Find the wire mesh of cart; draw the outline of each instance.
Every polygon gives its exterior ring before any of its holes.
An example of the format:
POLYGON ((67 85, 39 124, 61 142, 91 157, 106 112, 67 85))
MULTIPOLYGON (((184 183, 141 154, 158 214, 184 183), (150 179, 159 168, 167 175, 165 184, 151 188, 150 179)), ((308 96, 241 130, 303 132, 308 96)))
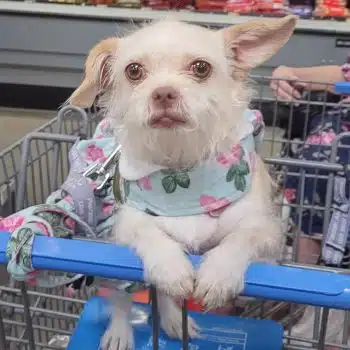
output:
MULTIPOLYGON (((274 196, 281 219, 281 226, 285 237, 280 260, 278 265, 253 264, 248 270, 244 296, 234 299, 232 314, 250 320, 272 320, 283 326, 283 348, 288 349, 348 349, 350 300, 348 270, 350 262, 347 243, 341 247, 341 264, 328 263, 323 258, 324 241, 337 208, 334 204, 334 186, 337 175, 348 176, 350 155, 345 162, 340 160, 339 151, 350 153, 348 140, 350 133, 343 127, 342 120, 349 121, 347 105, 341 102, 340 94, 350 94, 350 89, 346 84, 328 85, 305 82, 300 98, 290 101, 282 100, 273 96, 269 87, 272 79, 263 77, 250 77, 254 93, 252 107, 262 111, 267 128, 262 152, 277 186, 274 196), (317 130, 312 130, 312 121, 317 117, 323 125, 329 123, 330 116, 337 121, 330 126, 334 134, 331 140, 317 130), (300 155, 300 150, 309 149, 312 144, 313 160, 303 159, 300 155), (297 186, 293 190, 285 187, 291 177, 297 186), (316 198, 317 190, 321 183, 324 188, 322 198, 316 198), (317 220, 319 229, 315 232, 313 220, 317 220), (311 189, 315 195, 309 196, 305 193, 311 189)), ((76 139, 89 138, 103 114, 96 108, 88 112, 67 106, 59 112, 57 117, 43 126, 6 149, 0 155, 0 200, 2 218, 23 208, 44 202, 47 196, 61 185, 69 171, 68 153, 76 139)), ((98 287, 83 286, 75 296, 68 295, 64 287, 51 289, 34 287, 8 279, 4 268, 1 274, 0 301, 0 349, 66 349, 86 300, 97 293, 98 287)), ((86 275, 96 275, 96 271, 104 271, 103 277, 110 278, 125 277, 129 271, 128 262, 132 261, 134 279, 142 279, 142 266, 119 246, 120 259, 127 257, 126 261, 112 261, 106 244, 84 241, 59 239, 56 254, 32 257, 34 267, 61 270, 68 265, 72 272, 83 269, 86 275), (83 255, 88 249, 99 249, 99 257, 83 255), (78 248, 73 259, 70 250, 78 248)), ((183 339, 175 349, 264 349, 247 342, 247 334, 242 331, 237 339, 225 347, 202 347, 188 342, 185 326, 183 339)), ((152 311, 146 309, 145 314, 152 314, 150 332, 159 336, 159 322, 156 311, 157 303, 154 296, 152 311)), ((8 238, 5 234, 0 237, 0 262, 5 263, 5 251, 8 238)), ((148 348, 165 348, 161 341, 153 337, 148 348)), ((34 243, 44 247, 47 242, 43 236, 34 243)), ((238 326, 232 323, 231 329, 238 326)), ((183 313, 188 311, 185 305, 183 313)))

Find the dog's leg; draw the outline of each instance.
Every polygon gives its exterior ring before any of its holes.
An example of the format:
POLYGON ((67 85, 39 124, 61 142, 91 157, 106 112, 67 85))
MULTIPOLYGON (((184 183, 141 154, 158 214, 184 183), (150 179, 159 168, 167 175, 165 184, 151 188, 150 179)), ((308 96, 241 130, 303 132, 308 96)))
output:
POLYGON ((101 348, 104 350, 134 350, 133 332, 132 327, 130 323, 130 318, 132 302, 131 295, 124 292, 117 292, 113 297, 113 303, 111 313, 111 320, 109 326, 106 331, 102 339, 101 344, 101 348))
MULTIPOLYGON (((183 335, 182 318, 182 311, 180 307, 175 303, 174 299, 159 292, 157 294, 158 298, 158 302, 160 317, 161 328, 165 331, 170 338, 175 338, 182 339, 183 335)), ((199 328, 193 319, 188 315, 188 336, 193 339, 199 337, 199 328)))
POLYGON ((280 234, 279 226, 273 222, 273 219, 269 220, 259 220, 259 225, 249 225, 249 221, 245 227, 238 227, 233 233, 229 235, 216 247, 205 254, 204 260, 199 269, 197 275, 195 294, 196 300, 201 300, 209 309, 223 306, 226 302, 239 294, 244 289, 244 276, 248 266, 251 261, 261 259, 270 250, 278 246, 277 238, 280 234))
POLYGON ((194 270, 192 265, 186 256, 181 245, 172 239, 162 230, 157 226, 154 217, 140 212, 132 208, 127 207, 122 209, 120 216, 120 223, 116 230, 116 234, 117 242, 128 246, 134 249, 143 262, 144 268, 145 280, 156 286, 156 288, 164 293, 181 299, 185 299, 193 293, 194 285, 194 270))
POLYGON ((161 230, 155 226, 151 227, 143 227, 138 229, 137 238, 129 245, 134 248, 143 261, 145 274, 145 279, 157 287, 157 289, 168 295, 185 299, 193 292, 194 284, 194 270, 192 265, 183 252, 181 245, 171 239, 161 230))
POLYGON ((196 282, 195 297, 200 300, 209 308, 215 308, 223 306, 226 302, 239 294, 244 289, 244 276, 250 262, 264 258, 277 258, 281 245, 282 236, 280 222, 277 218, 275 208, 272 201, 272 194, 273 184, 261 159, 257 158, 256 167, 251 190, 242 200, 227 209, 219 220, 219 231, 228 232, 221 241, 218 246, 207 252, 197 274, 196 282))

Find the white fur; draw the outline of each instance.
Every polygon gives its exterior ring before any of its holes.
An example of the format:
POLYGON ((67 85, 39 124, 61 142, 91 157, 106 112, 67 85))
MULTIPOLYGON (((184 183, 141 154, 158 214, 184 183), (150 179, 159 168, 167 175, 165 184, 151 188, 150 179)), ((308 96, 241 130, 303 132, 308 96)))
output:
MULTIPOLYGON (((202 27, 166 21, 154 24, 120 40, 118 51, 113 54, 109 65, 112 84, 102 102, 108 116, 112 121, 123 148, 121 167, 121 176, 130 179, 137 179, 154 166, 179 168, 198 163, 238 141, 243 119, 243 114, 248 105, 249 89, 242 81, 232 79, 234 62, 229 57, 221 32, 214 32, 202 27), (173 87, 179 91, 181 97, 176 108, 187 121, 186 126, 168 130, 150 128, 149 123, 154 108, 150 102, 150 94, 157 88, 164 85, 173 87), (200 83, 187 74, 186 69, 194 59, 204 59, 212 65, 213 71, 208 79, 200 83), (141 83, 133 85, 125 78, 124 69, 131 62, 141 63, 147 70, 147 78, 141 83)), ((245 197, 228 207, 221 216, 215 218, 204 215, 176 218, 151 216, 124 205, 118 214, 118 224, 115 231, 117 243, 128 245, 142 258, 145 269, 145 278, 157 287, 160 294, 160 309, 161 325, 169 336, 181 337, 181 310, 170 297, 187 298, 193 294, 209 308, 220 307, 243 290, 245 272, 250 262, 272 254, 279 247, 280 229, 274 213, 271 197, 271 182, 262 161, 258 160, 251 190, 245 197), (204 259, 198 271, 194 270, 185 253, 204 253, 204 259)), ((127 326, 127 316, 118 311, 102 343, 105 350, 123 350, 132 346, 132 332, 127 326)), ((197 325, 189 319, 189 336, 197 336, 197 325)))
POLYGON ((242 83, 231 78, 232 68, 225 55, 224 40, 220 34, 198 26, 190 26, 179 22, 163 21, 142 29, 127 37, 120 40, 119 50, 112 59, 111 74, 114 85, 105 96, 103 104, 109 118, 113 120, 120 141, 125 151, 131 154, 135 159, 157 164, 187 166, 210 154, 214 154, 223 141, 230 143, 238 140, 237 133, 243 120, 243 112, 247 106, 248 87, 243 88, 242 83), (171 130, 160 130, 149 128, 148 124, 153 108, 149 103, 150 95, 156 88, 165 85, 179 90, 181 96, 177 110, 189 120, 185 128, 171 130), (184 72, 193 61, 198 58, 207 60, 214 68, 211 78, 199 84, 184 72), (124 72, 126 66, 132 62, 142 63, 147 69, 147 79, 141 84, 134 86, 127 81, 124 72))
MULTIPOLYGON (((181 321, 181 311, 171 299, 164 297, 168 295, 183 299, 194 293, 197 298, 203 301, 208 308, 220 307, 242 291, 244 286, 244 274, 250 262, 264 257, 273 255, 274 251, 279 247, 281 238, 278 220, 274 218, 268 190, 270 180, 263 165, 260 161, 253 179, 252 191, 235 204, 228 207, 220 217, 214 218, 204 215, 179 218, 153 217, 126 206, 121 209, 117 231, 118 242, 133 247, 144 262, 146 279, 153 284, 163 293, 161 305, 165 304, 167 298, 171 304, 167 307, 160 308, 161 325, 169 336, 178 336, 182 334, 181 321), (186 257, 184 252, 198 253, 205 252, 204 261, 196 273, 186 257)), ((197 327, 191 318, 189 324, 189 335, 193 337, 197 335, 197 327)), ((111 330, 114 338, 117 331, 112 325, 111 330)), ((107 333, 106 337, 112 337, 107 333)))

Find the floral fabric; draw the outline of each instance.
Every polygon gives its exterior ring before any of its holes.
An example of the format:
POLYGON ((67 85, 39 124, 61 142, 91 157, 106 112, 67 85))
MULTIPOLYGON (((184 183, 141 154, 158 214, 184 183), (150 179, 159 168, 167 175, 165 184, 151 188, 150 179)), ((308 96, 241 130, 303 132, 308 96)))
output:
MULTIPOLYGON (((115 223, 118 204, 113 195, 112 183, 108 183, 101 191, 97 189, 104 179, 84 176, 85 171, 96 165, 101 165, 115 149, 117 145, 108 121, 104 120, 98 126, 92 139, 79 141, 72 148, 69 155, 70 163, 70 172, 66 180, 61 187, 47 198, 46 203, 30 207, 0 220, 0 230, 10 232, 11 236, 7 247, 8 271, 13 278, 43 287, 55 287, 61 285, 69 285, 71 289, 75 289, 84 284, 88 285, 92 283, 92 278, 70 273, 61 273, 45 271, 35 271, 32 265, 32 246, 36 235, 45 235, 49 237, 73 238, 77 236, 92 238, 104 241, 109 240, 111 230, 115 223)), ((248 133, 240 145, 233 146, 231 150, 218 156, 215 164, 225 176, 223 180, 231 187, 238 188, 243 193, 249 188, 250 180, 248 175, 254 170, 255 158, 255 150, 260 145, 263 135, 263 125, 261 113, 252 111, 247 114, 248 133)), ((163 176, 162 188, 165 193, 170 196, 176 191, 188 189, 192 179, 190 173, 186 171, 176 174, 164 171, 163 176)), ((229 199, 224 196, 220 197, 204 192, 198 199, 198 205, 203 211, 216 215, 229 203, 229 199)), ((144 192, 151 192, 155 186, 151 178, 146 177, 137 181, 137 187, 144 192)), ((116 282, 112 284, 116 288, 121 288, 128 291, 143 288, 142 284, 130 282, 116 282)), ((115 164, 110 168, 110 173, 114 172, 115 164)))
POLYGON ((88 237, 105 241, 109 239, 111 230, 115 223, 117 204, 114 198, 112 187, 107 185, 101 192, 96 190, 104 178, 95 179, 83 176, 84 171, 94 165, 102 164, 116 147, 115 139, 108 121, 104 120, 98 126, 92 139, 79 141, 72 148, 69 155, 71 166, 70 172, 64 184, 56 191, 49 196, 45 204, 33 206, 0 220, 0 230, 10 232, 11 236, 7 247, 8 271, 16 280, 25 280, 43 287, 48 287, 66 284, 80 278, 82 275, 66 274, 57 275, 46 272, 38 272, 33 270, 31 255, 32 244, 37 234, 53 237, 70 238, 77 236, 88 237))
POLYGON ((249 110, 245 114, 246 123, 242 137, 239 144, 232 145, 231 149, 218 155, 214 160, 192 168, 179 171, 172 171, 168 169, 158 170, 136 181, 124 181, 124 190, 127 204, 140 210, 158 216, 170 216, 174 217, 204 214, 214 215, 232 203, 238 200, 250 190, 254 163, 254 158, 263 138, 264 125, 261 112, 249 110))
MULTIPOLYGON (((336 151, 335 161, 341 164, 350 164, 350 135, 345 133, 350 132, 350 110, 340 104, 339 106, 326 110, 325 114, 313 116, 309 124, 308 133, 302 145, 293 148, 286 144, 282 151, 282 157, 286 156, 301 160, 320 161, 326 163, 330 161, 332 144, 339 134, 344 133, 341 138, 336 151)), ((324 209, 326 202, 327 185, 329 172, 322 170, 317 171, 312 168, 305 169, 305 176, 303 180, 301 174, 302 168, 295 166, 289 166, 287 169, 287 175, 285 181, 285 197, 288 202, 297 206, 292 207, 291 212, 292 219, 295 225, 301 222, 301 231, 305 234, 312 235, 314 234, 327 233, 327 229, 324 225, 324 209)), ((345 81, 350 81, 350 61, 342 67, 345 81)), ((344 193, 348 196, 350 188, 348 180, 344 188, 344 193)), ((328 255, 324 255, 323 258, 326 264, 331 264, 332 262, 328 255)), ((343 204, 334 202, 333 197, 332 208, 343 204)), ((345 177, 344 171, 335 175, 345 177)))

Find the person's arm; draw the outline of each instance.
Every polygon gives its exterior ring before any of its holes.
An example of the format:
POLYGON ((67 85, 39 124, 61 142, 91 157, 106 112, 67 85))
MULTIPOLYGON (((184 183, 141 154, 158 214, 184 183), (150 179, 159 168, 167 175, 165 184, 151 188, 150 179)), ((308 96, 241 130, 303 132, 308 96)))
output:
POLYGON ((344 81, 344 74, 342 70, 342 66, 331 65, 329 66, 317 66, 313 67, 291 68, 295 76, 296 76, 301 80, 311 82, 316 82, 307 86, 312 90, 325 90, 327 85, 327 90, 334 93, 333 88, 335 83, 339 82, 344 81))
POLYGON ((294 68, 296 67, 279 66, 273 72, 270 86, 276 96, 282 99, 287 100, 300 99, 301 97, 300 90, 304 88, 311 90, 334 92, 334 83, 345 80, 343 70, 343 66, 328 66, 306 67, 294 68))

